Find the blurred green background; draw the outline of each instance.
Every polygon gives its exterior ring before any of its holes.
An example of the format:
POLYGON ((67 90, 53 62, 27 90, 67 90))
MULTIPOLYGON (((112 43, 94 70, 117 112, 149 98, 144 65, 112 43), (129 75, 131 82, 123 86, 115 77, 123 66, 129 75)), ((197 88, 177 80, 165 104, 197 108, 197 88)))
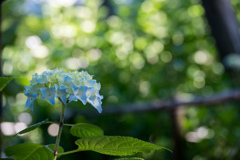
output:
MULTIPOLYGON (((138 103, 160 99, 165 100, 177 95, 183 98, 199 95, 207 97, 217 92, 239 87, 240 83, 227 71, 219 58, 214 39, 211 35, 210 28, 204 15, 204 10, 199 0, 107 0, 9 0, 2 4, 2 68, 3 76, 23 77, 10 82, 3 92, 2 150, 10 146, 21 143, 29 142, 45 144, 55 144, 55 126, 44 125, 24 136, 12 136, 18 131, 30 125, 48 118, 53 121, 59 121, 60 104, 53 106, 39 98, 35 103, 33 112, 28 108, 24 108, 26 100, 24 93, 24 86, 29 85, 29 81, 34 73, 40 73, 48 68, 52 69, 59 68, 65 71, 74 70, 85 70, 101 83, 102 88, 100 92, 104 97, 102 106, 110 106, 123 105, 129 103, 138 103)), ((230 102, 213 107, 201 107, 189 106, 181 109, 181 118, 179 122, 181 126, 181 134, 184 140, 181 144, 185 160, 203 160, 210 159, 227 160, 240 158, 240 115, 239 102, 230 102)), ((163 146, 173 150, 174 146, 172 127, 172 120, 168 110, 163 110, 156 112, 134 113, 111 115, 104 115, 85 117, 80 114, 73 114, 78 110, 83 110, 92 113, 97 111, 89 105, 84 106, 79 103, 72 102, 66 109, 66 123, 88 122, 99 126, 104 130, 106 135, 112 135, 131 136, 163 146)), ((115 157, 101 155, 93 152, 83 152, 59 158, 62 160, 77 159, 104 160, 111 160, 115 157)), ((173 154, 165 150, 161 150, 146 154, 136 154, 136 156, 145 158, 147 160, 173 159, 173 154)), ((67 126, 63 132, 61 144, 66 151, 78 147, 73 143, 76 139, 69 134, 69 130, 67 126)), ((231 0, 239 21, 240 19, 240 0, 231 0)), ((236 79, 239 75, 239 66, 233 69, 237 71, 236 79)))

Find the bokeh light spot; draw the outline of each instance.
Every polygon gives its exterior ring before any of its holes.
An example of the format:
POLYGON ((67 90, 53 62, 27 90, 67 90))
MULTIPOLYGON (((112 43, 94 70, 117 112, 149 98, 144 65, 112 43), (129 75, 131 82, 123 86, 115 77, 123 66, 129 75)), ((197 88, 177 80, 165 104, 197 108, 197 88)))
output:
POLYGON ((71 69, 76 70, 80 68, 79 59, 75 58, 69 58, 66 60, 66 64, 67 68, 71 69))
POLYGON ((62 7, 62 6, 67 7, 71 6, 79 0, 47 0, 48 3, 52 6, 57 8, 62 7))
POLYGON ((196 77, 195 79, 194 77, 194 82, 193 83, 195 87, 200 89, 201 88, 205 86, 205 81, 203 77, 196 77))
POLYGON ((40 38, 39 37, 34 35, 35 36, 31 36, 26 39, 25 43, 28 48, 33 49, 40 45, 41 45, 42 42, 40 38))
POLYGON ((100 49, 91 49, 88 53, 88 55, 90 59, 90 60, 95 61, 96 61, 101 57, 102 53, 100 49))
POLYGON ((18 120, 21 122, 25 123, 27 125, 31 124, 32 120, 32 116, 28 113, 26 112, 24 112, 18 115, 18 120))
POLYGON ((32 49, 30 53, 31 53, 33 57, 41 59, 47 57, 49 53, 49 51, 47 47, 42 45, 40 45, 38 46, 33 49, 32 49))
POLYGON ((2 122, 1 125, 1 130, 4 135, 9 136, 10 136, 15 134, 14 123, 10 122, 2 122))
POLYGON ((166 63, 170 62, 172 59, 172 54, 170 52, 166 51, 162 53, 161 54, 161 60, 166 63))
POLYGON ((142 81, 141 83, 140 81, 139 88, 140 93, 141 91, 141 96, 144 97, 148 95, 150 87, 151 86, 149 82, 147 81, 142 81))
POLYGON ((193 17, 195 17, 193 18, 198 17, 204 14, 204 10, 202 6, 200 5, 194 5, 188 8, 188 12, 189 16, 193 17))
POLYGON ((143 38, 144 37, 140 37, 135 40, 134 45, 137 49, 142 50, 147 46, 147 39, 143 38))
POLYGON ((136 69, 140 69, 144 67, 145 63, 145 62, 142 57, 138 56, 140 57, 136 57, 133 61, 133 64, 136 69))
POLYGON ((76 8, 77 12, 76 10, 76 16, 79 16, 77 17, 87 19, 90 18, 92 16, 92 12, 89 8, 84 6, 81 6, 76 8))
POLYGON ((119 17, 115 16, 110 16, 107 20, 108 25, 114 28, 119 27, 121 24, 121 19, 119 17))
POLYGON ((224 66, 220 63, 216 63, 212 65, 212 70, 215 74, 219 75, 223 73, 224 71, 224 66))
POLYGON ((93 32, 94 31, 96 26, 95 27, 95 23, 89 20, 85 20, 87 21, 83 21, 81 24, 81 28, 84 32, 89 33, 93 32))
POLYGON ((53 138, 54 137, 58 135, 59 125, 55 124, 51 124, 48 128, 48 129, 49 136, 50 134, 53 138))
POLYGON ((11 75, 13 70, 13 67, 11 63, 5 61, 3 65, 3 74, 6 75, 11 75))

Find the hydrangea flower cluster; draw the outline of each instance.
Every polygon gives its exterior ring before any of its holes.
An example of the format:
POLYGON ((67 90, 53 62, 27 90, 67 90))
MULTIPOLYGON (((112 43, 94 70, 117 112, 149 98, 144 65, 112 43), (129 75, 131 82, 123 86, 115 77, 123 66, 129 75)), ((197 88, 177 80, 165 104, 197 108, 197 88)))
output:
POLYGON ((33 104, 35 100, 41 96, 42 100, 47 99, 53 106, 55 103, 55 98, 59 99, 63 104, 69 103, 72 101, 76 101, 80 100, 84 105, 88 102, 89 103, 98 110, 99 114, 102 112, 101 101, 104 98, 98 93, 101 87, 100 83, 97 83, 96 80, 92 79, 93 76, 89 75, 86 71, 77 72, 79 71, 70 72, 68 73, 63 71, 59 71, 57 67, 57 69, 53 70, 48 69, 39 75, 39 74, 35 73, 32 77, 32 79, 29 86, 25 86, 25 95, 28 97, 26 103, 25 107, 31 106, 31 110, 33 110, 33 104))

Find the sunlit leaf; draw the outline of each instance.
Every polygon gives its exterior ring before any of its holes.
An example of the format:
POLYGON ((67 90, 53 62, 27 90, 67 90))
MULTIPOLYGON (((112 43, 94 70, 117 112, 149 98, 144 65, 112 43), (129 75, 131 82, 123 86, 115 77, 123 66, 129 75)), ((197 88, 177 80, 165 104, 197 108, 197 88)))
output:
POLYGON ((72 135, 80 138, 95 136, 103 135, 103 130, 97 126, 91 124, 83 123, 78 123, 71 127, 70 132, 72 135))
POLYGON ((119 156, 131 155, 138 152, 149 152, 153 150, 163 149, 162 148, 162 147, 140 140, 130 137, 110 136, 98 136, 94 137, 89 137, 77 140, 75 143, 78 145, 78 150, 80 151, 84 151, 89 150, 104 154, 110 155, 119 156))
POLYGON ((6 155, 8 156, 12 156, 16 159, 14 160, 53 160, 53 153, 48 149, 44 146, 38 144, 30 143, 22 143, 24 144, 20 144, 7 148, 5 151, 6 155))
POLYGON ((48 118, 44 120, 35 124, 30 126, 23 130, 17 133, 18 134, 23 134, 31 131, 37 128, 43 124, 48 122, 48 118))
POLYGON ((2 91, 9 82, 13 79, 15 78, 13 77, 0 77, 0 91, 2 91))

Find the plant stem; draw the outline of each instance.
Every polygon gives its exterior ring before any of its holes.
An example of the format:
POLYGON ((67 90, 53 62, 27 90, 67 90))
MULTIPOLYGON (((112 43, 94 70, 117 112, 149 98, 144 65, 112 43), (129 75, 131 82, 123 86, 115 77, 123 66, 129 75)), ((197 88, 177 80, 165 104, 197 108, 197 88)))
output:
POLYGON ((63 126, 64 120, 64 116, 65 106, 63 102, 62 104, 62 111, 60 119, 59 128, 57 137, 56 142, 54 154, 54 159, 52 160, 56 160, 57 159, 58 149, 61 137, 63 126))
POLYGON ((77 152, 79 152, 79 150, 77 149, 75 150, 69 151, 61 153, 58 154, 60 155, 65 155, 77 152))

